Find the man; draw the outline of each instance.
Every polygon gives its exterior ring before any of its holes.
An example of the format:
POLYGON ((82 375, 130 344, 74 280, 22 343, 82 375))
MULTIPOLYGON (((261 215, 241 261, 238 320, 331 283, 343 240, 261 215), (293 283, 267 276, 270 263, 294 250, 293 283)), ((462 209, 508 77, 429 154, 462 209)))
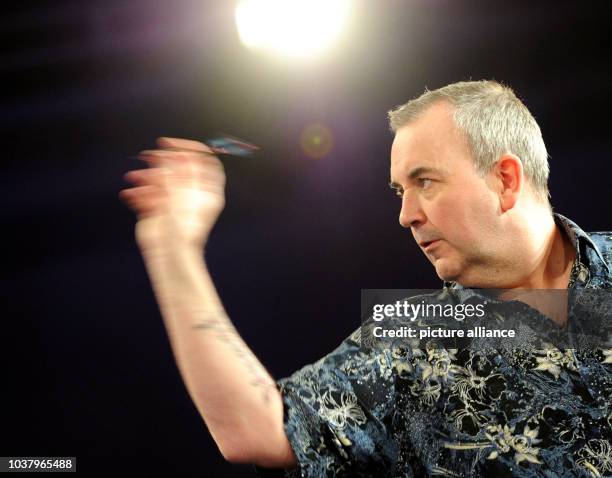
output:
MULTIPOLYGON (((280 381, 279 388, 240 338, 224 312, 200 253, 224 204, 224 174, 220 163, 203 143, 163 137, 157 141, 161 149, 140 153, 151 167, 126 175, 135 187, 122 192, 122 197, 138 214, 136 234, 183 379, 223 456, 230 461, 252 463, 267 468, 285 469, 285 476, 602 476, 612 473, 612 358, 610 350, 531 350, 523 353, 435 348, 424 350, 402 346, 379 350, 360 347, 360 334, 355 333, 330 355, 280 381)), ((401 199, 400 224, 407 227, 434 267, 448 292, 479 295, 470 288, 605 290, 611 289, 610 257, 612 240, 608 233, 585 234, 577 225, 550 210, 547 186, 548 170, 547 155, 538 124, 509 88, 492 81, 457 83, 425 94, 390 113, 390 123, 395 135, 391 153, 391 185, 401 199)), ((520 315, 535 325, 552 320, 524 303, 520 315)), ((558 329, 574 326, 571 318, 555 318, 558 329)))

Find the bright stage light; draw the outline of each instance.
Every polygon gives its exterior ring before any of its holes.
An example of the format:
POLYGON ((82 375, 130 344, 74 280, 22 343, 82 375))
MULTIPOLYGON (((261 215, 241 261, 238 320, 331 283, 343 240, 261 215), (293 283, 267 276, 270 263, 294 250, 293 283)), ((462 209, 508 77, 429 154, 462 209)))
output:
POLYGON ((322 51, 336 40, 348 22, 350 0, 242 0, 236 7, 236 22, 240 38, 244 45, 250 48, 268 50, 284 56, 305 57, 310 57, 322 51))

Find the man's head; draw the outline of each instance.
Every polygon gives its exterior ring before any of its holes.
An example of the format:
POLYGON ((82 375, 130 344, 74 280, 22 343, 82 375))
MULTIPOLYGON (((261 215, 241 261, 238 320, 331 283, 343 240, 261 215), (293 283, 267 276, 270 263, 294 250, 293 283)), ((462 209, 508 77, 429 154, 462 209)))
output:
POLYGON ((391 184, 402 198, 400 224, 411 229, 415 239, 433 264, 439 277, 445 280, 455 280, 465 285, 486 283, 484 275, 505 266, 511 258, 511 238, 507 236, 525 216, 520 213, 528 208, 545 208, 549 211, 547 180, 549 171, 546 150, 539 127, 531 114, 510 89, 496 82, 479 81, 455 83, 434 91, 427 91, 418 98, 389 112, 390 127, 396 134, 391 153, 391 184))

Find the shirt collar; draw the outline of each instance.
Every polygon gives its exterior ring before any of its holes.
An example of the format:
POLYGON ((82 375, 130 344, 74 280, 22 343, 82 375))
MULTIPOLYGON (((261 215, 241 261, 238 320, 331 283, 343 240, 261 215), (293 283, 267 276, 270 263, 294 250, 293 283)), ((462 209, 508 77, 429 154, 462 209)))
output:
MULTIPOLYGON (((560 225, 566 233, 575 249, 577 256, 577 260, 584 263, 586 258, 581 257, 581 251, 585 251, 587 246, 594 250, 597 257, 605 269, 609 272, 609 268, 601 252, 595 243, 591 239, 588 234, 572 221, 565 217, 557 213, 553 213, 556 223, 560 225)), ((591 269, 592 269, 591 265, 587 263, 586 265, 591 269)))

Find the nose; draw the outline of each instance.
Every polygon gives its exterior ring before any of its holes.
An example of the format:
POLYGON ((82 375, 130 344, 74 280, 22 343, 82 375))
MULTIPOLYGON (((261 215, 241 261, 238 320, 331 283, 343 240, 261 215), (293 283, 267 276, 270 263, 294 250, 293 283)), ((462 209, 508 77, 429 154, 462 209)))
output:
POLYGON ((404 191, 402 198, 402 205, 399 217, 400 225, 405 228, 410 228, 417 227, 425 222, 426 218, 425 214, 421 207, 419 200, 415 195, 410 195, 408 191, 404 191))

